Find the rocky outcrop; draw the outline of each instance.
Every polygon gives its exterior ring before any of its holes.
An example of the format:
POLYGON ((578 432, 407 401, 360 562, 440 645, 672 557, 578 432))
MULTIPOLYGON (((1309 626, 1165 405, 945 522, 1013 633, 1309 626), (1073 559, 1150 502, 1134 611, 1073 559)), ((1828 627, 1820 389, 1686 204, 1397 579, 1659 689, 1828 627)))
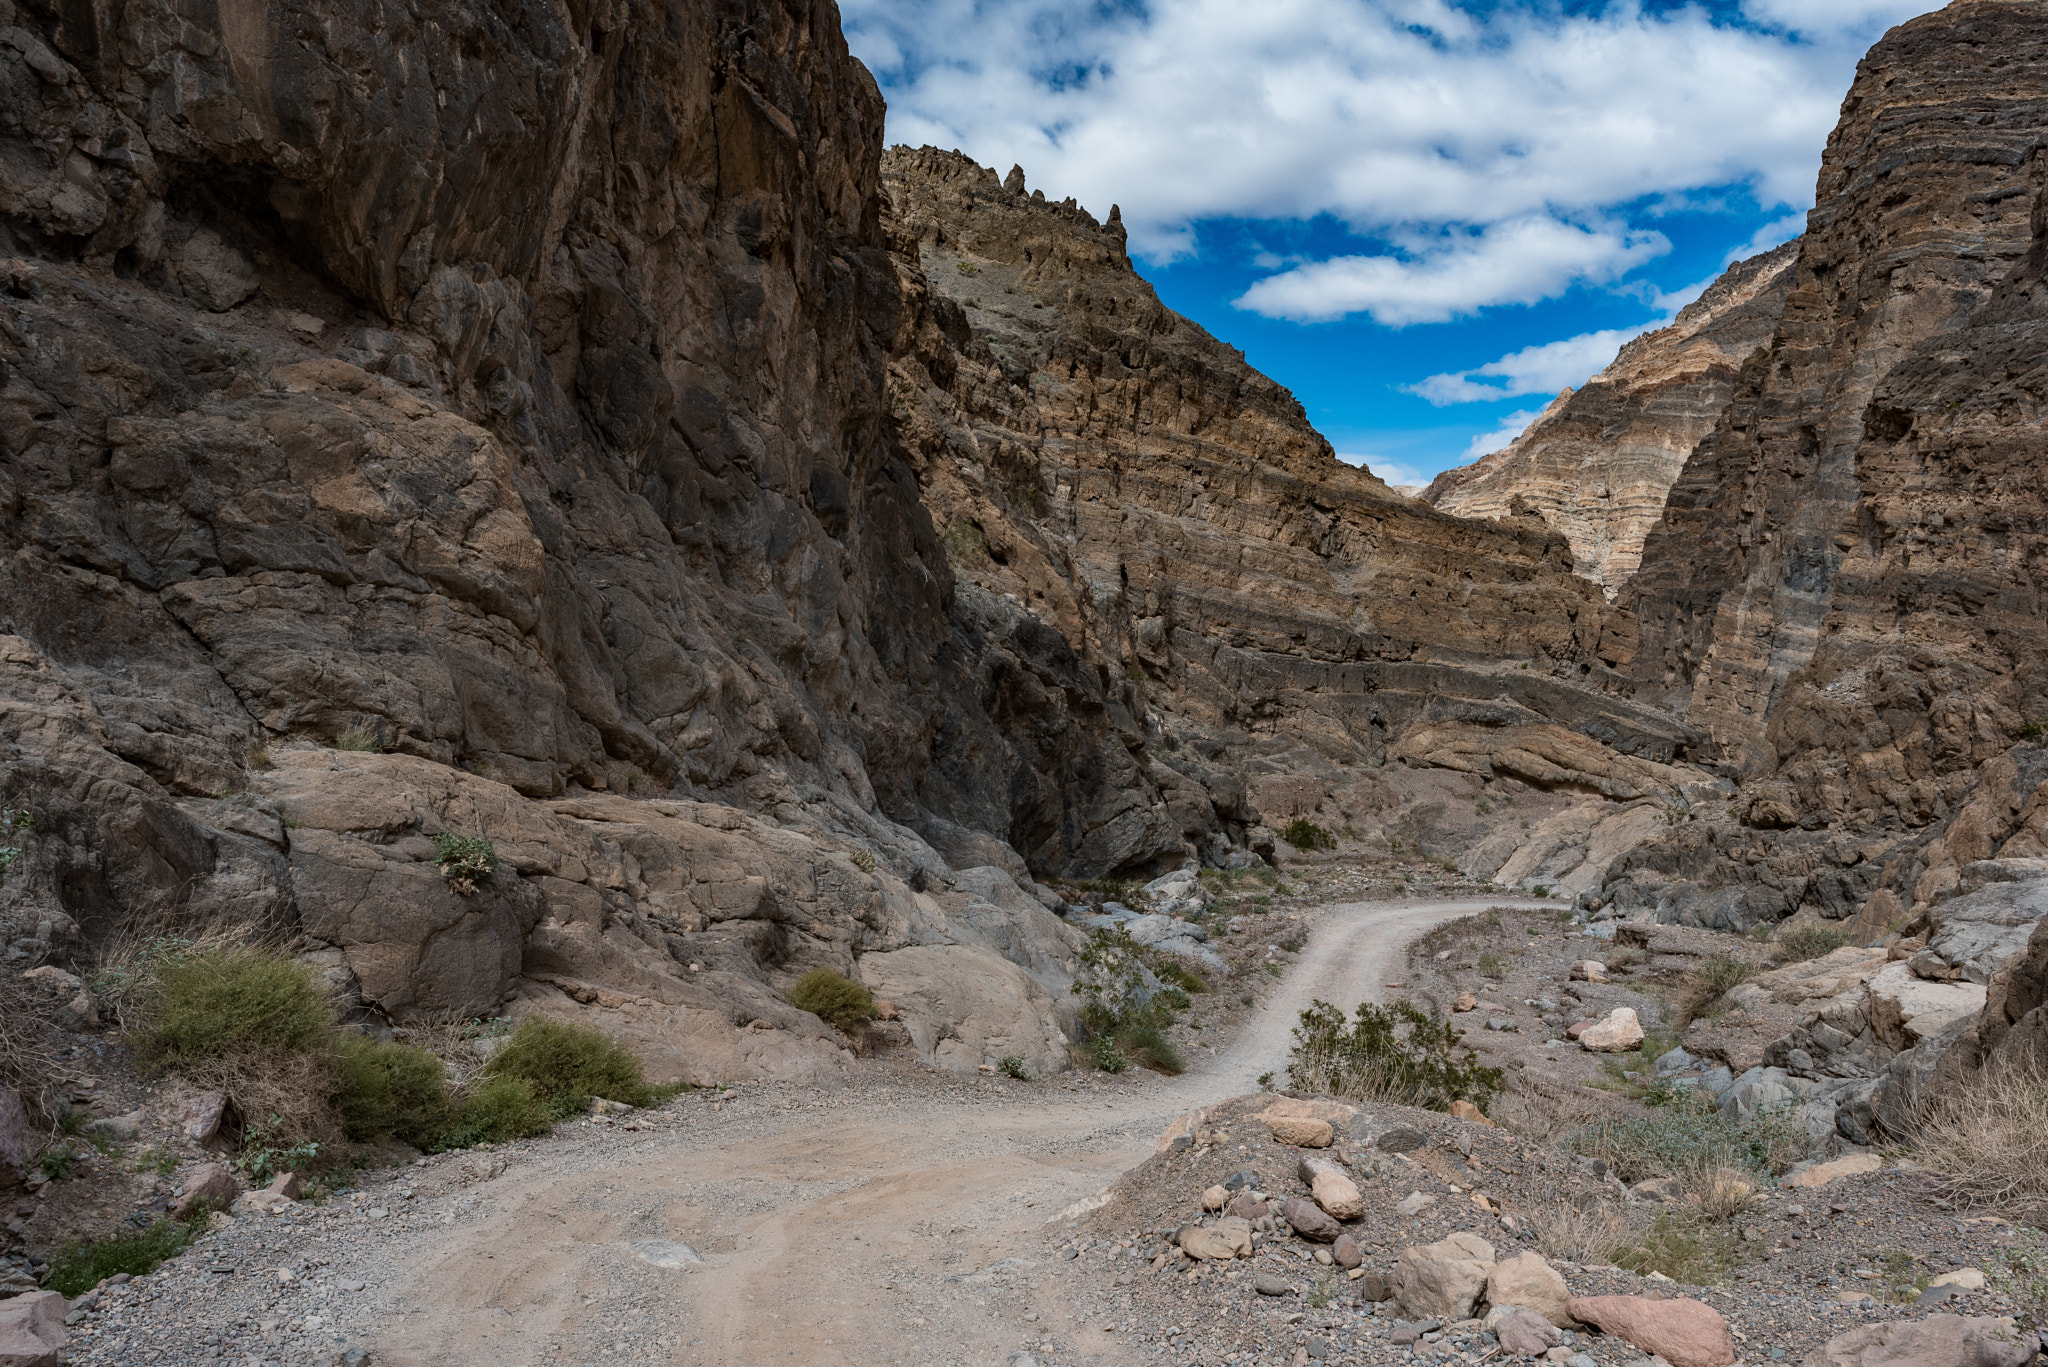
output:
POLYGON ((1470 465, 1440 473, 1422 495, 1430 504, 1458 516, 1496 520, 1533 516, 1567 537, 1578 573, 1601 585, 1611 599, 1636 571, 1645 537, 1662 516, 1668 491, 1697 443, 1712 432, 1733 395, 1741 365, 1772 337, 1783 307, 1798 250, 1796 242, 1736 263, 1665 327, 1631 340, 1607 368, 1577 389, 1564 391, 1511 445, 1470 465))
POLYGON ((1603 894, 1608 912, 1739 928, 1803 911, 1852 921, 1859 937, 1902 931, 1957 886, 1969 862, 2040 853, 2035 720, 2048 712, 2048 636, 2040 630, 2044 584, 2035 550, 2048 532, 2038 391, 2048 228, 2041 205, 2048 166, 2036 147, 2048 119, 2048 50, 2037 0, 1965 0, 1897 27, 1866 56, 1828 149, 1777 333, 1747 365, 1720 425, 1690 456, 1621 605, 1633 609, 1639 691, 1700 728, 1741 794, 1710 818, 1618 859, 1603 894))

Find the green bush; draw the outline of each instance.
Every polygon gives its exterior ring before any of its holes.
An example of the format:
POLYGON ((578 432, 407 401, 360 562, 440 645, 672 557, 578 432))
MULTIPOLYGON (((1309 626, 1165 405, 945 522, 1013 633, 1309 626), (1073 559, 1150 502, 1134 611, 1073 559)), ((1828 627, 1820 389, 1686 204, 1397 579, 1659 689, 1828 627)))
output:
POLYGON ((1117 1047, 1114 1040, 1107 1037, 1096 1037, 1090 1047, 1090 1059, 1094 1066, 1101 1071, 1115 1074, 1124 1071, 1128 1062, 1117 1047))
POLYGON ((1145 1021, 1140 1021, 1124 1028, 1117 1036, 1117 1041, 1126 1055, 1142 1065, 1168 1075, 1177 1075, 1184 1071, 1184 1062, 1158 1025, 1145 1021))
POLYGON ((380 1143, 393 1138, 422 1149, 440 1141, 455 1111, 442 1062, 427 1050, 402 1043, 374 1041, 352 1032, 342 1032, 336 1042, 336 1090, 333 1100, 344 1134, 357 1142, 380 1143))
POLYGON ((452 891, 464 897, 475 892, 477 884, 492 877, 497 866, 493 844, 488 839, 481 837, 463 836, 452 832, 442 832, 433 837, 438 866, 452 891))
POLYGON ((1570 1136, 1564 1145, 1573 1152, 1604 1160, 1624 1182, 1632 1183, 1653 1177, 1679 1177, 1706 1169, 1731 1168, 1768 1180, 1811 1154, 1813 1143, 1801 1122, 1787 1109, 1760 1110, 1738 1125, 1722 1120, 1712 1099, 1690 1088, 1646 1115, 1602 1119, 1570 1136))
POLYGON ((791 1004, 814 1014, 843 1033, 852 1035, 876 1015, 873 994, 865 985, 858 983, 831 969, 823 967, 809 971, 791 987, 786 995, 791 1004))
POLYGON ((461 1110, 433 1147, 444 1149, 463 1148, 483 1143, 502 1142, 546 1134, 563 1113, 540 1095, 532 1082, 521 1076, 502 1074, 483 1077, 469 1092, 461 1110))
POLYGON ((1205 980, 1184 965, 1162 955, 1161 960, 1155 970, 1156 975, 1162 981, 1190 994, 1207 993, 1210 989, 1205 980))
POLYGON ((1361 1002, 1349 1026, 1342 1010, 1318 999, 1299 1016, 1287 1073, 1297 1089, 1446 1111, 1454 1100, 1468 1100, 1484 1111, 1503 1087, 1503 1070, 1480 1065, 1476 1051, 1466 1048, 1462 1059, 1456 1054, 1463 1033, 1404 1000, 1385 1007, 1361 1002))
POLYGON ((1715 955, 1705 960, 1697 967, 1687 973, 1682 984, 1677 1005, 1680 1027, 1689 1025, 1719 1002, 1727 992, 1746 980, 1754 971, 1754 965, 1728 955, 1715 955))
POLYGON ((573 1113, 595 1096, 640 1107, 655 1099, 637 1059, 601 1031, 537 1015, 527 1017, 487 1063, 485 1070, 490 1076, 522 1078, 532 1086, 534 1095, 556 1109, 557 1116, 573 1113))
POLYGON ((1787 964, 1807 961, 1821 957, 1844 946, 1846 938, 1842 933, 1808 922, 1787 927, 1776 939, 1775 948, 1779 959, 1787 964))
POLYGON ((1029 1080, 1025 1064, 1021 1056, 1010 1055, 1002 1058, 997 1065, 999 1071, 1003 1074, 1017 1080, 1029 1080))
POLYGON ((1281 837, 1298 850, 1305 851, 1335 849, 1337 842, 1335 836, 1328 829, 1302 818, 1295 818, 1281 832, 1281 837))
POLYGON ((140 1232, 83 1243, 66 1244, 52 1259, 44 1287, 70 1297, 79 1297, 107 1278, 124 1272, 135 1278, 149 1274, 165 1261, 180 1254, 206 1230, 205 1211, 179 1222, 161 1217, 140 1232))
POLYGON ((138 1042, 143 1058, 159 1067, 193 1063, 239 1054, 316 1053, 329 1046, 335 1011, 309 965, 255 949, 210 949, 166 955, 137 995, 143 1025, 138 1042))

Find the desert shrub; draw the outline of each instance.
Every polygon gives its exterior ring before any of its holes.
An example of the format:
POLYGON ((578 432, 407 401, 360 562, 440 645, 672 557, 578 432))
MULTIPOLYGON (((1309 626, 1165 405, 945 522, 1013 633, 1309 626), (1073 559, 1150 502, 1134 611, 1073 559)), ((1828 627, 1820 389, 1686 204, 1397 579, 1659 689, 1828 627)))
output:
POLYGON ((851 1035, 876 1016, 873 993, 864 985, 853 981, 832 969, 821 967, 806 973, 785 994, 791 1004, 811 1013, 843 1033, 851 1035))
POLYGON ((206 1230, 206 1215, 203 1211, 180 1222, 161 1217, 141 1231, 89 1242, 67 1244, 52 1258, 44 1287, 70 1297, 79 1297, 107 1278, 124 1272, 135 1278, 149 1274, 165 1261, 180 1254, 206 1230))
POLYGON ((1525 1139, 1546 1146, 1553 1146, 1599 1119, 1618 1111, 1617 1102, 1571 1086, 1529 1079, 1525 1074, 1508 1073, 1503 1091, 1487 1112, 1496 1123, 1525 1139))
POLYGON ((11 1087, 21 1096, 34 1122, 43 1127, 53 1127, 63 1108, 57 1076, 60 1041, 32 987, 10 972, 0 973, 0 1085, 11 1087))
POLYGON ((541 1096, 531 1081, 519 1075, 485 1075, 468 1091, 461 1108, 433 1147, 450 1149, 538 1136, 547 1133, 562 1113, 541 1096))
POLYGON ((1807 961, 1821 957, 1844 945, 1847 939, 1842 933, 1810 922, 1804 922, 1787 927, 1777 936, 1774 945, 1778 959, 1788 964, 1807 961))
POLYGON ((1723 1168, 1751 1174, 1760 1180, 1775 1176, 1811 1154, 1814 1143, 1802 1124, 1787 1110, 1760 1110, 1738 1125, 1722 1120, 1711 1099, 1690 1090, 1644 1115, 1604 1117, 1566 1139, 1566 1147, 1585 1156, 1604 1160, 1624 1182, 1632 1183, 1652 1177, 1684 1178, 1688 1173, 1723 1168))
POLYGON ((1708 1011, 1732 989, 1747 979, 1754 971, 1754 965, 1728 955, 1717 955, 1707 959, 1685 975, 1678 994, 1677 1011, 1680 1028, 1688 1025, 1708 1011))
POLYGON ((1975 1207, 2031 1213, 2048 1219, 2048 1069, 2037 1063, 2020 1066, 1993 1064, 1965 1085, 1919 1100, 1911 1137, 1918 1156, 1962 1202, 1975 1207))
POLYGON ((1470 1101, 1484 1111, 1503 1087, 1503 1070, 1480 1065, 1476 1052, 1468 1048, 1458 1057, 1462 1033, 1446 1021, 1433 1018, 1410 1002, 1400 1001, 1385 1007, 1361 1002, 1348 1026, 1342 1010, 1318 999, 1299 1017, 1287 1071, 1295 1087, 1341 1096, 1445 1110, 1456 1100, 1470 1101))
POLYGON ((495 872, 497 865, 493 843, 486 838, 460 835, 452 832, 442 832, 433 837, 438 866, 452 891, 463 897, 474 893, 479 882, 489 879, 495 872))
POLYGON ((426 1049, 396 1042, 375 1041, 351 1032, 342 1032, 336 1040, 334 1104, 343 1132, 352 1140, 374 1144, 394 1138, 422 1149, 438 1142, 451 1120, 454 1107, 441 1061, 426 1049))
POLYGON ((1698 1215, 1709 1221, 1722 1221, 1753 1209, 1760 1190, 1754 1173, 1709 1160, 1703 1160, 1692 1165, 1679 1175, 1680 1188, 1687 1202, 1698 1215))
POLYGON ((484 1066, 490 1076, 521 1078, 530 1084, 536 1097, 554 1108, 558 1117, 579 1110, 592 1098, 603 1098, 638 1106, 655 1099, 637 1059, 602 1031, 537 1015, 527 1017, 484 1066))
POLYGON ((1118 1049, 1114 1040, 1107 1037, 1096 1037, 1089 1047, 1090 1061, 1098 1070, 1114 1074, 1124 1071, 1128 1062, 1118 1049))
POLYGON ((1525 1211, 1526 1224, 1539 1252, 1551 1259, 1596 1264, 1609 1262, 1631 1232, 1630 1221, 1613 1203, 1595 1197, 1577 1200, 1557 1199, 1536 1205, 1525 1211))
POLYGON ((1002 1057, 997 1066, 999 1071, 1003 1074, 1017 1080, 1029 1080, 1024 1061, 1020 1056, 1011 1055, 1002 1057))
POLYGON ((1186 966, 1166 956, 1162 956, 1154 972, 1160 980, 1190 994, 1206 993, 1210 990, 1206 981, 1186 966))
POLYGON ((1141 1065, 1169 1075, 1177 1075, 1184 1071, 1184 1061, 1158 1025, 1145 1021, 1140 1021, 1124 1028, 1117 1036, 1117 1041, 1127 1056, 1141 1065))
POLYGON ((180 951, 173 947, 162 953, 131 999, 142 1021, 136 1040, 143 1058, 156 1066, 173 1067, 242 1054, 314 1053, 327 1047, 334 1024, 334 1009, 310 966, 256 949, 221 948, 180 951))
POLYGON ((1309 821, 1304 817, 1297 817, 1286 825, 1281 832, 1282 838, 1299 851, 1327 850, 1336 848, 1336 837, 1328 829, 1309 821))
POLYGON ((286 1131, 284 1118, 274 1115, 266 1121, 248 1125, 245 1130, 243 1153, 236 1163, 254 1185, 264 1185, 280 1173, 306 1170, 318 1160, 323 1146, 318 1140, 300 1139, 295 1142, 286 1131))
POLYGON ((1717 1284, 1740 1262, 1740 1241, 1730 1232, 1719 1230, 1683 1213, 1665 1213, 1612 1254, 1614 1264, 1642 1276, 1657 1273, 1683 1284, 1702 1286, 1717 1284))
POLYGON ((352 724, 341 732, 335 743, 338 750, 349 752, 380 752, 385 749, 380 728, 374 725, 352 724))
POLYGON ((2030 742, 2038 743, 2048 740, 2048 717, 2031 719, 2021 727, 2020 734, 2023 739, 2030 742))
POLYGON ((855 847, 850 852, 850 860, 861 872, 871 874, 877 869, 877 860, 874 854, 865 848, 855 847))
POLYGON ((1504 977, 1508 967, 1507 960, 1499 954, 1487 952, 1477 956, 1476 966, 1481 973, 1490 978, 1498 979, 1504 977))

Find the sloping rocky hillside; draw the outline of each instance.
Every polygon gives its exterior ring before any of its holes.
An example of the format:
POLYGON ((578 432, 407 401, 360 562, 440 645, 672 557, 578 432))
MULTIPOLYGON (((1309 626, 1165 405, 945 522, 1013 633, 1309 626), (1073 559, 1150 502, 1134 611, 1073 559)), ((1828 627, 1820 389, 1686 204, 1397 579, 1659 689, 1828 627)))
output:
POLYGON ((1534 515, 1569 538, 1577 572, 1601 585, 1611 600, 1637 569, 1644 537, 1662 516, 1667 493, 1693 449, 1714 428, 1730 401, 1742 363, 1776 331, 1798 249, 1792 243, 1734 264, 1667 327, 1628 342, 1611 365, 1576 390, 1566 390, 1507 448, 1437 477, 1422 495, 1430 504, 1458 516, 1496 520, 1534 515))

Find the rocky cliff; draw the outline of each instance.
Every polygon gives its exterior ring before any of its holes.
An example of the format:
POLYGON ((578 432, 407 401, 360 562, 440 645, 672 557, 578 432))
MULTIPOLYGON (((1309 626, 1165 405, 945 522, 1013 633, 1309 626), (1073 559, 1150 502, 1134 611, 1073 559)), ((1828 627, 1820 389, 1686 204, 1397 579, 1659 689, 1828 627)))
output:
POLYGON ((1533 515, 1568 537, 1577 572, 1603 586, 1610 600, 1637 570, 1644 538, 1663 513, 1667 493, 1697 443, 1712 431, 1730 401, 1742 363, 1771 338, 1780 316, 1798 248, 1793 242, 1733 265, 1668 326, 1632 340, 1608 367, 1575 391, 1565 391, 1507 448, 1437 477, 1422 495, 1430 504, 1457 516, 1495 520, 1533 515))
POLYGON ((1704 730, 1743 793, 1726 811, 1628 855, 1607 891, 1620 910, 1739 927, 1805 910, 1879 934, 1924 918, 1974 861, 2038 855, 2039 718, 2048 712, 2048 639, 2043 622, 2044 438, 2039 405, 2048 244, 2040 134, 2048 125, 2048 7, 2030 0, 1967 0, 1897 27, 1866 56, 1828 149, 1776 335, 1745 367, 1725 416, 1689 458, 1627 594, 1640 634, 1634 667, 1642 692, 1704 730))

